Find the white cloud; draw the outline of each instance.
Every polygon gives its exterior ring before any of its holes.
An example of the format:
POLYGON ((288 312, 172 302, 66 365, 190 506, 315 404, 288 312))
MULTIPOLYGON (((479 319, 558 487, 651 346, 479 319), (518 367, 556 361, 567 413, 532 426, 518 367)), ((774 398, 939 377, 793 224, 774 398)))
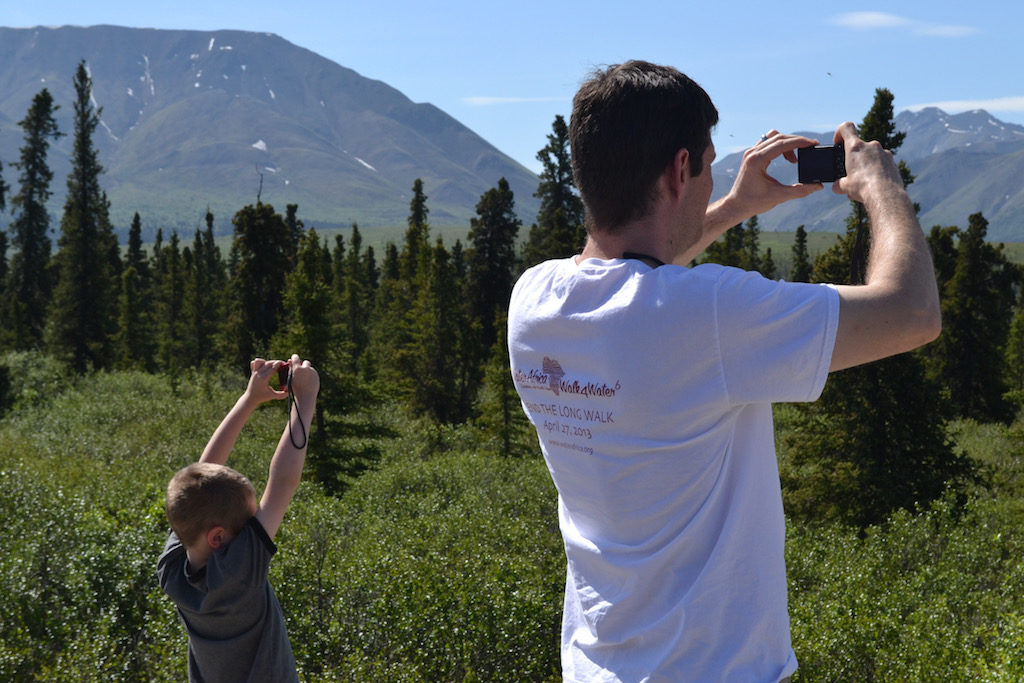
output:
POLYGON ((977 34, 981 31, 975 27, 958 25, 936 25, 921 23, 913 26, 913 32, 918 35, 941 37, 963 37, 977 34))
POLYGON ((918 111, 927 107, 935 107, 951 113, 983 109, 991 113, 996 112, 1024 112, 1024 96, 1011 96, 999 98, 968 100, 953 100, 910 105, 905 108, 911 111, 918 111))
POLYGON ((485 96, 472 96, 461 98, 461 101, 472 106, 486 106, 502 104, 537 103, 563 101, 563 97, 507 97, 485 96))
POLYGON ((896 15, 882 12, 865 11, 840 14, 831 19, 831 23, 843 27, 856 30, 904 29, 916 35, 939 37, 963 37, 979 33, 978 28, 962 25, 951 25, 937 24, 910 19, 896 15))
POLYGON ((879 12, 852 12, 836 16, 832 19, 832 23, 849 28, 858 29, 866 29, 889 28, 904 26, 912 23, 908 20, 891 14, 879 12))

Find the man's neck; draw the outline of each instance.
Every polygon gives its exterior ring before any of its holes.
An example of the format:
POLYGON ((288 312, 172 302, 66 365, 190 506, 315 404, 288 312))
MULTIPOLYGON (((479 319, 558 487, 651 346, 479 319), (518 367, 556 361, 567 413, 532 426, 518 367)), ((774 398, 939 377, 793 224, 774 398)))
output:
POLYGON ((632 223, 614 231, 596 229, 590 232, 585 246, 577 261, 592 258, 606 260, 618 258, 636 258, 653 266, 669 263, 680 263, 679 256, 681 251, 677 236, 666 224, 651 217, 632 223))

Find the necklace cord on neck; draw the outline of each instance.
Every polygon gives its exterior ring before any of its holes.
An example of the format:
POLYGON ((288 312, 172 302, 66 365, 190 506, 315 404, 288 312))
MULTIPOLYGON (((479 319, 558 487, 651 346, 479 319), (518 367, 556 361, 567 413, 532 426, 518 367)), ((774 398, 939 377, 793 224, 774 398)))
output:
POLYGON ((623 252, 622 259, 647 260, 653 262, 656 268, 666 264, 658 258, 645 254, 634 252, 623 252))

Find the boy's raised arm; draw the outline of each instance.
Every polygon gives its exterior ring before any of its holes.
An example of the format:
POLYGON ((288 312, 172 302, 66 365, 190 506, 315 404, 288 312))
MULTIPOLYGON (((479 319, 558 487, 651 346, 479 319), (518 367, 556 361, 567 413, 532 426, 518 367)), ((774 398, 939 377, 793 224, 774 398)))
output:
POLYGON ((293 355, 291 361, 291 388, 294 395, 294 404, 289 416, 289 423, 282 434, 271 462, 267 483, 256 516, 269 536, 273 538, 278 530, 296 489, 300 482, 306 454, 306 448, 320 382, 318 374, 308 361, 301 361, 297 355, 293 355))
POLYGON ((250 362, 251 372, 247 388, 221 422, 209 440, 198 462, 206 462, 223 465, 227 462, 230 454, 245 423, 256 407, 267 401, 283 399, 287 396, 286 392, 274 390, 269 384, 269 379, 285 361, 268 361, 258 358, 250 362))

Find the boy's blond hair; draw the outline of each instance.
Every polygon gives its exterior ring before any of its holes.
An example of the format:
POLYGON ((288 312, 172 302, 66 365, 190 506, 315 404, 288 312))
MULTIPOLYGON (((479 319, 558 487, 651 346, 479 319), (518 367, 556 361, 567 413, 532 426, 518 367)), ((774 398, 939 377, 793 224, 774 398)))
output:
POLYGON ((256 501, 255 489, 248 478, 230 467, 211 463, 194 463, 176 472, 168 485, 165 503, 165 510, 171 527, 186 548, 194 546, 210 528, 222 526, 232 534, 237 534, 252 515, 250 501, 256 501))

